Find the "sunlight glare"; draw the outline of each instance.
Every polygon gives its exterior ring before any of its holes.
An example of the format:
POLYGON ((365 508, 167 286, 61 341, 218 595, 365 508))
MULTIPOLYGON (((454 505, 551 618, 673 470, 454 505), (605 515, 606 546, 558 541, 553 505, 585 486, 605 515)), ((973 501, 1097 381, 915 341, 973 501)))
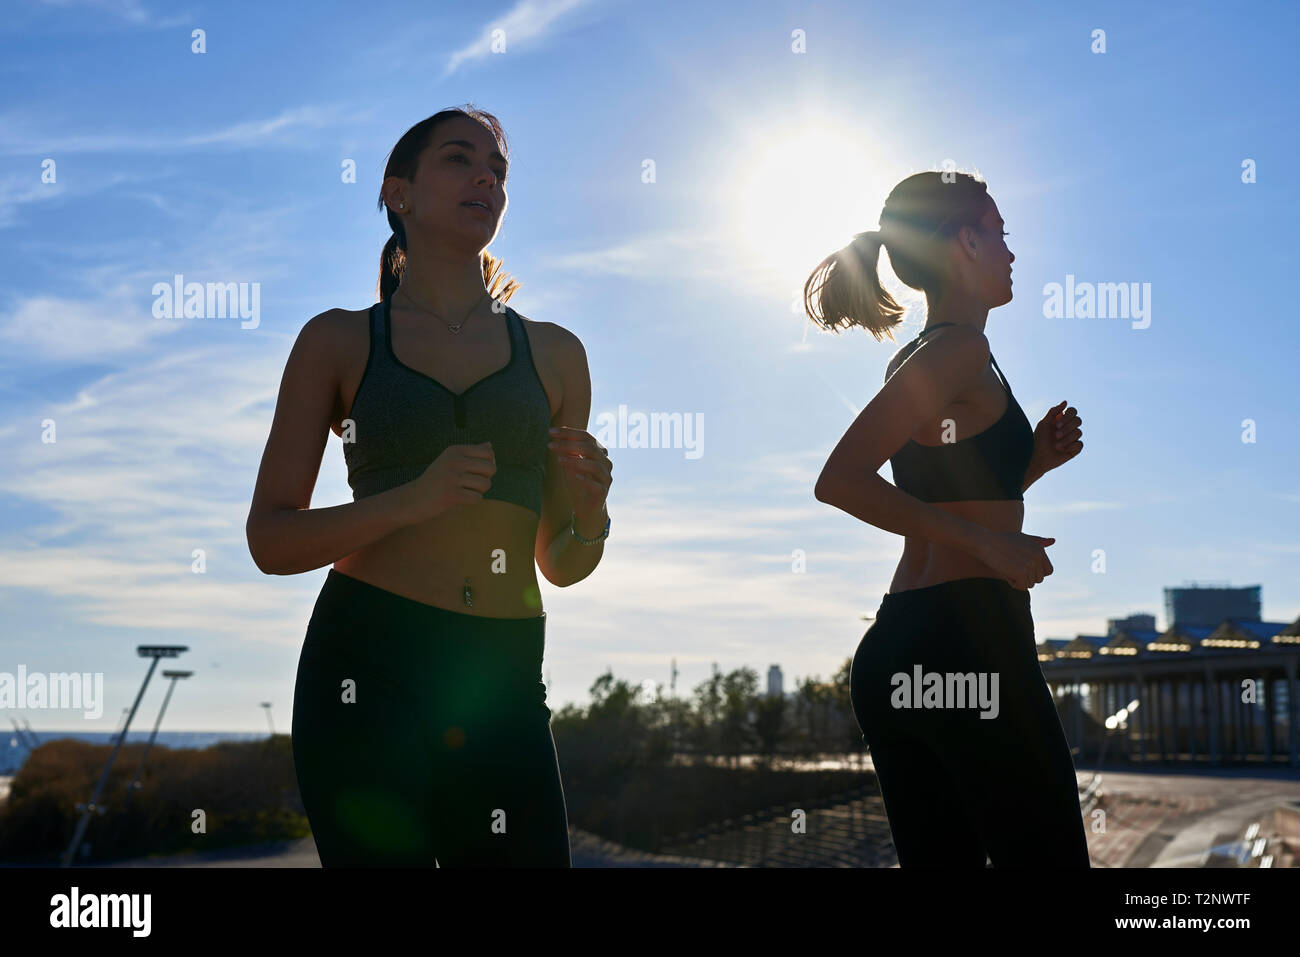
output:
POLYGON ((816 264, 825 256, 850 242, 856 232, 875 228, 883 201, 891 184, 884 182, 878 159, 862 143, 828 125, 816 123, 785 131, 769 129, 767 141, 754 148, 752 165, 742 170, 733 199, 734 213, 731 217, 738 247, 751 262, 754 273, 784 290, 800 288, 816 264))

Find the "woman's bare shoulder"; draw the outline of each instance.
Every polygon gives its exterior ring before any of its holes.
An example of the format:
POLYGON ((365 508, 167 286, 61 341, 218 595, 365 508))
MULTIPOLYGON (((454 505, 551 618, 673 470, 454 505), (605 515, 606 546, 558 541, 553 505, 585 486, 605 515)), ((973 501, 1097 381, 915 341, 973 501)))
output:
POLYGON ((899 367, 914 356, 924 355, 934 357, 936 362, 947 361, 955 354, 968 356, 971 362, 979 360, 981 364, 987 364, 989 345, 984 332, 969 326, 942 327, 929 334, 920 342, 914 339, 900 347, 888 362, 885 376, 886 382, 896 372, 899 367))
POLYGON ((514 310, 522 321, 534 350, 542 349, 546 358, 562 366, 569 366, 577 362, 586 363, 585 350, 578 336, 566 328, 555 322, 531 319, 514 310))
POLYGON ((352 309, 333 307, 322 312, 311 318, 303 329, 313 326, 317 329, 314 334, 320 336, 323 341, 335 355, 347 353, 359 346, 365 348, 369 334, 368 321, 369 307, 358 309, 352 309))

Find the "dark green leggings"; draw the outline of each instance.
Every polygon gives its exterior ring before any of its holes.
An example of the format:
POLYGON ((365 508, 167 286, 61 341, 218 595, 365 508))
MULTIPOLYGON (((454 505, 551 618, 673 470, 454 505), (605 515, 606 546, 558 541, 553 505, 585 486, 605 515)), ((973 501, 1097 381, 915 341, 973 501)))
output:
POLYGON ((503 619, 461 614, 405 598, 331 569, 316 603, 299 660, 293 710, 292 743, 299 788, 324 867, 571 867, 566 808, 541 674, 545 618, 503 619))
POLYGON ((874 622, 863 637, 852 661, 851 702, 865 743, 869 746, 901 867, 983 868, 988 857, 994 867, 1043 868, 1088 868, 1090 864, 1073 763, 1057 712, 1038 661, 1028 592, 995 578, 971 578, 885 595, 874 622), (978 707, 954 707, 955 695, 936 699, 948 707, 901 707, 903 683, 895 675, 915 676, 918 665, 922 674, 998 675, 996 717, 982 718, 978 707))

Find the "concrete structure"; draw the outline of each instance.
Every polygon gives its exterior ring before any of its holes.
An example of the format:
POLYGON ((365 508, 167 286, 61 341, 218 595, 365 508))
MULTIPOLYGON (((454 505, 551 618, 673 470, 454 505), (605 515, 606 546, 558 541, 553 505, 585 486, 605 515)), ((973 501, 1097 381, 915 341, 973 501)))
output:
POLYGON ((1122 625, 1110 636, 1081 635, 1071 640, 1050 639, 1039 646, 1039 658, 1046 679, 1057 702, 1066 734, 1080 761, 1118 760, 1203 763, 1212 766, 1234 763, 1300 768, 1300 729, 1298 673, 1300 669, 1300 618, 1289 624, 1228 617, 1211 626, 1176 624, 1163 631, 1122 625))

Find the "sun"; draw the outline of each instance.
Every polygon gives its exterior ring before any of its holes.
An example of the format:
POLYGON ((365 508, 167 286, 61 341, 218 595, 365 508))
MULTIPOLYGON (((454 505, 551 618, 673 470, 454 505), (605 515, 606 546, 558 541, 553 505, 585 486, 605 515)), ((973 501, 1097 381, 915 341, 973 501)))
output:
POLYGON ((730 198, 730 221, 737 250, 766 284, 790 293, 800 288, 821 258, 849 243, 855 233, 876 227, 881 205, 889 189, 879 156, 839 121, 833 124, 813 121, 789 127, 769 126, 745 138, 750 142, 744 149, 753 160, 741 162, 730 198))

